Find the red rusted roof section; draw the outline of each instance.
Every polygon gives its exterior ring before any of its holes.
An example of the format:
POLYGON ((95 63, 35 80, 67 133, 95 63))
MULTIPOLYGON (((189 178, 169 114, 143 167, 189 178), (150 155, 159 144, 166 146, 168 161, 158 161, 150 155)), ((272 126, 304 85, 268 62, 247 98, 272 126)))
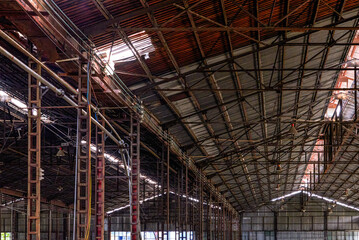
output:
MULTIPOLYGON (((308 26, 312 18, 312 10, 315 6, 316 1, 301 0, 295 1, 290 1, 289 14, 286 19, 286 1, 271 1, 261 0, 257 2, 258 8, 258 14, 256 18, 255 7, 256 1, 226 0, 224 4, 228 22, 233 27, 266 26, 270 25, 283 26, 308 26)), ((149 28, 153 27, 140 1, 130 1, 106 0, 101 2, 114 18, 122 17, 119 26, 125 28, 149 28)), ((58 5, 73 22, 81 29, 85 30, 97 24, 107 21, 91 0, 81 0, 77 1, 65 0, 54 0, 58 5)), ((196 43, 193 32, 163 32, 169 47, 181 67, 201 60, 196 43)), ((173 17, 181 13, 184 5, 182 1, 166 1, 152 0, 148 2, 149 6, 156 8, 153 12, 159 26, 167 23, 164 27, 173 28, 180 28, 191 27, 187 14, 185 13, 173 19, 173 17), (156 7, 162 3, 167 3, 166 7, 156 7)), ((193 15, 197 27, 219 27, 218 25, 210 22, 209 19, 223 25, 224 22, 220 1, 213 1, 205 0, 190 9, 205 18, 193 15)), ((228 51, 226 39, 223 32, 199 32, 201 43, 207 57, 217 55, 228 51)), ((157 51, 151 54, 146 62, 150 68, 153 74, 161 74, 171 70, 168 57, 155 32, 149 32, 157 51)), ((333 0, 326 0, 325 3, 321 3, 318 9, 316 20, 317 21, 333 16, 333 10, 337 8, 341 1, 333 0)), ((113 32, 106 31, 92 37, 97 46, 113 42, 113 32)), ((238 48, 254 42, 236 33, 231 34, 233 48, 238 48)), ((280 32, 266 31, 261 31, 260 39, 265 40, 278 34, 280 32)), ((346 2, 343 12, 351 10, 358 6, 359 0, 346 2)), ((137 67, 127 64, 121 69, 134 72, 137 67)), ((255 39, 255 32, 241 32, 255 39)), ((190 7, 200 1, 187 1, 190 7)), ((127 32, 128 36, 134 32, 127 32)))

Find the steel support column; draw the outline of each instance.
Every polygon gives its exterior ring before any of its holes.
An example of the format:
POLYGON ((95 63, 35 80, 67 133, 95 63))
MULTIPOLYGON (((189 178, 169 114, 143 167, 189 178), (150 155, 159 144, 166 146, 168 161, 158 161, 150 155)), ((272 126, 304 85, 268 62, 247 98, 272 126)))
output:
POLYGON ((12 220, 13 224, 12 225, 12 240, 18 240, 19 229, 18 225, 19 221, 19 213, 16 211, 12 210, 13 214, 12 220))
POLYGON ((140 233, 141 232, 140 227, 140 213, 139 196, 140 174, 140 124, 136 116, 132 114, 131 116, 130 129, 130 144, 131 166, 131 198, 131 239, 136 240, 141 238, 140 233))
POLYGON ((328 240, 328 211, 324 211, 324 240, 328 240))
POLYGON ((277 219, 278 221, 277 217, 278 219, 278 212, 275 212, 273 213, 274 217, 274 240, 275 240, 279 239, 277 238, 278 224, 277 219))
POLYGON ((107 219, 108 226, 107 239, 111 239, 111 234, 112 230, 111 225, 111 216, 108 216, 107 219))
POLYGON ((91 172, 91 151, 90 147, 91 141, 91 112, 89 104, 89 100, 85 102, 82 96, 87 94, 87 99, 91 99, 91 92, 89 88, 89 79, 86 78, 87 73, 85 70, 87 64, 81 63, 80 62, 78 72, 78 87, 79 91, 78 98, 77 123, 78 123, 77 138, 77 156, 78 160, 77 167, 77 231, 77 240, 85 239, 89 233, 91 204, 90 198, 91 172))
POLYGON ((166 174, 166 196, 166 240, 169 240, 170 222, 170 142, 168 139, 167 144, 167 152, 166 150, 167 156, 167 160, 166 165, 167 163, 166 174))
POLYGON ((180 240, 181 238, 181 231, 182 233, 181 222, 182 218, 181 211, 181 193, 182 195, 181 188, 181 178, 180 171, 182 170, 179 170, 177 176, 177 210, 177 216, 175 220, 176 228, 176 232, 178 232, 178 239, 177 237, 177 233, 175 236, 175 240, 180 240))
POLYGON ((165 228, 165 206, 165 197, 166 191, 165 189, 167 185, 165 183, 165 171, 164 167, 165 157, 165 147, 166 146, 162 145, 161 164, 161 195, 162 193, 161 202, 161 215, 162 213, 160 220, 161 218, 161 238, 158 239, 160 240, 164 240, 165 228))
POLYGON ((229 225, 230 223, 229 228, 229 240, 234 240, 236 239, 234 234, 233 233, 234 230, 233 225, 234 223, 233 214, 230 210, 229 212, 229 222, 230 220, 229 225))
POLYGON ((188 164, 186 164, 185 167, 185 222, 184 220, 185 227, 184 225, 185 233, 185 240, 188 240, 188 180, 189 182, 188 175, 188 164))
POLYGON ((52 239, 52 230, 53 232, 52 227, 53 223, 52 218, 52 207, 53 206, 49 205, 48 220, 48 239, 52 239))
MULTIPOLYGON (((95 227, 96 239, 104 240, 104 219, 105 213, 104 209, 105 197, 105 158, 104 154, 105 150, 105 145, 104 132, 100 128, 96 127, 96 167, 95 172, 96 170, 95 181, 95 213, 96 211, 95 220, 95 227)), ((105 127, 105 121, 102 119, 99 120, 103 127, 105 127)))
MULTIPOLYGON (((161 217, 160 216, 162 215, 161 208, 161 199, 163 198, 160 198, 160 200, 155 202, 157 216, 156 221, 156 226, 157 238, 158 240, 161 239, 160 236, 161 217)), ((160 182, 161 181, 160 177, 160 159, 157 159, 156 168, 156 173, 157 179, 159 179, 160 181, 158 181, 155 186, 154 193, 155 196, 160 196, 161 194, 161 187, 160 182)))
POLYGON ((201 177, 199 177, 199 212, 199 239, 202 240, 203 240, 203 193, 204 195, 203 189, 203 185, 201 177))
MULTIPOLYGON (((27 240, 40 239, 40 216, 41 194, 41 186, 40 182, 41 168, 41 101, 40 84, 39 80, 33 77, 29 73, 28 78, 28 188, 27 211, 27 240)), ((41 76, 41 66, 29 62, 29 68, 36 68, 36 72, 41 76)))
POLYGON ((238 216, 237 219, 238 236, 238 240, 242 240, 242 230, 241 226, 242 222, 242 214, 238 216))
POLYGON ((209 240, 213 240, 213 209, 212 196, 210 191, 209 193, 209 198, 208 211, 209 219, 208 223, 209 227, 208 230, 208 234, 207 239, 209 240))
POLYGON ((220 239, 219 236, 220 238, 219 233, 219 223, 220 225, 219 220, 219 202, 217 198, 215 199, 216 203, 215 218, 215 227, 214 225, 215 232, 214 239, 220 239))

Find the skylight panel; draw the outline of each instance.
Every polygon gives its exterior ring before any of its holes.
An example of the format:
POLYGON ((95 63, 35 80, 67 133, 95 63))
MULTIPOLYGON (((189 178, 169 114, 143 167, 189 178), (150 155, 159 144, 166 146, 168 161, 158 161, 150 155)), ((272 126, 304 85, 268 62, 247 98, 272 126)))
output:
MULTIPOLYGON (((115 65, 116 63, 127 62, 137 60, 132 50, 120 39, 112 42, 112 43, 101 46, 97 48, 99 55, 106 65, 106 72, 110 75, 114 73, 115 65)), ((129 36, 129 40, 130 39, 133 46, 139 55, 145 57, 143 58, 148 59, 150 53, 155 51, 155 47, 153 46, 152 41, 149 35, 143 31, 142 31, 129 36)))

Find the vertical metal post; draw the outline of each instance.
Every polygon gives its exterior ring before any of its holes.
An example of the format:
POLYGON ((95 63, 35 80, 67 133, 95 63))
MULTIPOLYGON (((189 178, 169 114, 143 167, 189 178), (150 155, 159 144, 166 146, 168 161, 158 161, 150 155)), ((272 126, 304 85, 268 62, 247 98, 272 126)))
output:
POLYGON ((200 183, 199 190, 199 239, 202 240, 203 240, 203 185, 201 177, 201 175, 199 175, 199 185, 200 183))
POLYGON ((78 240, 85 239, 89 231, 90 223, 90 210, 91 208, 89 198, 91 193, 89 189, 91 182, 90 178, 91 178, 90 170, 91 166, 91 151, 90 147, 91 141, 91 113, 89 105, 89 102, 91 98, 91 92, 89 88, 89 83, 90 79, 87 79, 86 64, 80 62, 78 72, 78 90, 79 88, 78 100, 77 121, 79 125, 77 133, 77 152, 78 156, 77 175, 77 215, 76 232, 78 240), (82 95, 87 95, 88 101, 83 101, 82 95))
POLYGON ((61 224, 59 224, 60 220, 58 208, 56 208, 55 211, 55 216, 56 226, 56 230, 55 239, 59 239, 59 233, 60 229, 59 225, 61 224))
POLYGON ((241 229, 242 225, 242 217, 243 215, 242 214, 238 216, 238 239, 241 240, 242 240, 242 227, 241 229))
MULTIPOLYGON (((143 202, 146 198, 146 181, 143 181, 142 186, 143 191, 142 192, 142 200, 143 202)), ((143 225, 139 228, 142 230, 143 228, 143 232, 146 232, 147 228, 147 223, 145 220, 143 223, 139 223, 143 225)), ((140 240, 146 240, 146 234, 144 234, 144 238, 140 240)))
POLYGON ((50 204, 49 206, 48 221, 48 239, 52 239, 52 208, 50 204))
POLYGON ((328 240, 328 211, 324 211, 324 240, 328 240))
POLYGON ((207 239, 212 240, 213 240, 213 229, 212 231, 213 220, 212 222, 213 216, 212 200, 211 191, 209 194, 209 205, 208 203, 209 208, 208 212, 209 218, 209 227, 207 239))
POLYGON ((221 223, 222 218, 221 220, 221 215, 220 204, 219 199, 217 199, 218 205, 217 220, 218 218, 217 227, 218 239, 221 240, 221 224, 222 222, 221 223))
MULTIPOLYGON (((318 152, 318 156, 317 171, 317 184, 321 183, 320 182, 320 178, 321 176, 320 177, 321 169, 320 171, 321 161, 324 159, 321 159, 321 154, 319 153, 318 152)), ((322 152, 322 155, 324 158, 324 152, 322 152)))
MULTIPOLYGON (((95 220, 95 228, 96 240, 104 240, 104 218, 105 214, 104 210, 105 196, 105 158, 104 154, 105 150, 105 145, 104 132, 96 126, 96 167, 95 172, 96 170, 95 181, 95 213, 96 211, 95 220)), ((99 119, 100 123, 105 127, 105 122, 103 119, 99 119)))
MULTIPOLYGON (((27 211, 27 239, 31 240, 35 239, 40 240, 40 211, 41 189, 40 181, 41 161, 41 107, 40 84, 39 80, 34 78, 29 73, 28 80, 28 188, 27 211)), ((41 67, 33 63, 29 63, 29 67, 32 68, 36 67, 37 73, 41 75, 41 67)))
POLYGON ((227 220, 226 217, 226 209, 223 203, 222 206, 222 239, 223 239, 227 240, 228 238, 226 236, 227 227, 226 220, 227 220))
POLYGON ((67 238, 65 239, 70 240, 71 236, 71 212, 68 212, 67 215, 67 230, 68 228, 67 234, 67 238))
POLYGON ((354 106, 355 112, 355 116, 354 121, 358 120, 357 119, 357 66, 355 62, 354 71, 354 86, 355 90, 354 92, 355 102, 354 106))
POLYGON ((180 240, 184 240, 184 205, 183 197, 184 195, 184 169, 182 165, 181 169, 180 178, 180 193, 181 197, 179 198, 180 200, 179 211, 180 216, 181 214, 180 221, 180 240))
POLYGON ((130 132, 130 138, 131 142, 130 144, 131 166, 131 202, 130 200, 131 206, 131 239, 136 240, 141 238, 140 233, 141 233, 140 226, 139 189, 140 179, 140 124, 135 115, 131 113, 130 132))
POLYGON ((219 239, 222 240, 223 240, 223 216, 222 209, 223 211, 223 206, 221 206, 221 203, 219 199, 218 200, 218 204, 220 208, 219 211, 218 215, 219 221, 219 239))
POLYGON ((185 231, 185 239, 188 240, 188 180, 189 182, 188 175, 188 164, 186 164, 185 169, 185 222, 185 227, 184 225, 185 231))
POLYGON ((108 226, 107 239, 110 240, 111 238, 111 230, 112 232, 111 223, 111 216, 108 216, 107 219, 108 226))
POLYGON ((167 235, 166 240, 169 240, 170 222, 170 142, 168 138, 167 145, 167 170, 166 174, 167 184, 166 191, 167 189, 167 195, 166 211, 167 215, 166 224, 166 229, 167 235))
POLYGON ((224 207, 223 211, 224 215, 223 214, 224 221, 223 219, 224 227, 224 239, 228 240, 226 239, 228 239, 228 234, 227 236, 228 231, 227 216, 227 209, 224 207))
POLYGON ((69 218, 68 217, 69 213, 67 212, 63 212, 62 215, 62 240, 66 240, 68 239, 67 236, 69 231, 68 220, 69 218))
POLYGON ((226 237, 226 209, 224 205, 224 203, 221 205, 223 206, 222 210, 223 218, 222 222, 223 228, 223 238, 224 240, 228 239, 226 237))
POLYGON ((159 239, 164 240, 165 238, 164 239, 165 230, 165 192, 166 194, 165 187, 166 187, 165 180, 164 176, 165 176, 164 164, 165 160, 165 148, 162 144, 161 166, 161 191, 162 195, 161 200, 161 210, 162 214, 161 221, 161 238, 159 239))
POLYGON ((176 240, 177 240, 177 234, 179 240, 181 239, 181 230, 182 232, 181 223, 181 218, 182 220, 181 211, 181 194, 182 196, 181 187, 181 176, 179 171, 178 169, 177 176, 177 194, 178 192, 177 199, 177 215, 176 220, 175 220, 177 224, 176 233, 176 240))
MULTIPOLYGON (((191 208, 191 220, 190 227, 192 232, 193 230, 193 236, 195 236, 191 239, 197 239, 198 237, 198 232, 197 228, 198 226, 198 222, 196 222, 197 215, 196 214, 196 210, 197 206, 196 206, 195 202, 191 202, 190 206, 191 208)), ((193 199, 194 198, 198 197, 196 196, 197 186, 196 187, 197 181, 196 181, 197 179, 195 175, 192 184, 191 182, 192 188, 191 190, 193 199)))
MULTIPOLYGON (((0 208, 0 237, 2 234, 2 208, 0 208)), ((2 195, 1 196, 0 202, 3 202, 2 195)))
MULTIPOLYGON (((160 201, 155 201, 156 211, 157 214, 156 225, 157 239, 159 240, 160 238, 160 218, 159 216, 161 215, 160 206, 160 201)), ((157 182, 155 186, 154 193, 154 195, 160 196, 161 192, 160 193, 160 188, 158 182, 157 182)), ((157 160, 156 169, 156 173, 157 179, 161 179, 159 177, 159 171, 160 163, 158 158, 157 160)), ((163 198, 158 198, 161 199, 163 198)))
POLYGON ((277 226, 277 222, 278 212, 274 212, 273 215, 274 213, 274 240, 275 240, 279 239, 277 237, 277 228, 278 230, 277 226))
POLYGON ((228 239, 228 234, 227 236, 228 231, 227 216, 227 210, 225 207, 223 210, 224 216, 223 214, 224 222, 223 220, 224 226, 224 239, 228 240, 226 239, 228 239))
POLYGON ((13 211, 13 219, 12 234, 12 240, 18 240, 19 229, 18 225, 19 217, 18 218, 19 214, 17 211, 13 211))
POLYGON ((226 223, 227 229, 226 227, 227 231, 226 229, 227 233, 227 239, 231 239, 230 232, 230 226, 231 220, 230 216, 229 209, 227 209, 226 213, 227 221, 226 219, 226 223))
POLYGON ((216 204, 215 219, 215 237, 213 238, 218 239, 219 239, 219 231, 218 233, 219 227, 219 208, 218 199, 214 199, 216 200, 216 204))
POLYGON ((229 228, 229 240, 233 240, 233 214, 234 213, 230 212, 229 217, 229 222, 230 220, 229 225, 230 223, 229 228))

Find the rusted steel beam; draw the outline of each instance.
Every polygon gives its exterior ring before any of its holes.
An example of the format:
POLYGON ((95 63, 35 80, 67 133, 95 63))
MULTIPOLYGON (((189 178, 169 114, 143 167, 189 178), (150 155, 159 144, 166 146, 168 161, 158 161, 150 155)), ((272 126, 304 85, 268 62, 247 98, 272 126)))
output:
MULTIPOLYGON (((5 17, 12 16, 22 16, 23 18, 24 14, 24 11, 18 10, 0 10, 0 16, 7 16, 5 17)), ((33 11, 26 11, 25 14, 27 14, 31 16, 36 16, 37 14, 33 11)), ((45 16, 48 16, 49 15, 48 12, 44 11, 40 11, 41 14, 45 16)))
MULTIPOLYGON (((189 162, 185 164, 189 164, 191 169, 195 171, 197 175, 198 174, 202 174, 198 172, 195 166, 193 166, 193 162, 192 161, 188 161, 189 162)), ((186 156, 182 155, 181 156, 182 152, 179 152, 180 156, 180 158, 183 158, 183 160, 187 161, 186 157, 186 156)), ((174 152, 175 150, 178 155, 178 150, 175 149, 171 147, 171 148, 174 152)), ((210 186, 209 184, 208 186, 210 186)))
MULTIPOLYGON (((322 174, 325 178, 321 183, 315 186, 314 190, 321 186, 327 177, 326 174, 327 172, 332 170, 335 165, 335 160, 341 152, 335 152, 333 158, 334 161, 330 162, 326 167, 326 168, 322 174)), ((345 141, 349 136, 351 131, 354 129, 355 125, 353 125, 349 128, 351 129, 347 129, 345 136, 340 139, 340 144, 345 143, 345 141)), ((330 49, 329 47, 328 49, 323 56, 321 63, 323 67, 324 66, 328 56, 330 49)), ((321 74, 317 76, 317 77, 315 85, 316 85, 320 82, 321 76, 321 74)), ((337 120, 341 121, 342 119, 342 112, 343 114, 342 110, 339 115, 339 118, 341 118, 337 120)), ((314 98, 316 97, 316 92, 314 92, 313 95, 312 102, 314 102, 314 98)), ((342 148, 344 146, 340 146, 339 145, 338 150, 342 148)), ((358 22, 358 21, 357 19, 354 24, 355 26, 358 22)), ((339 104, 341 104, 343 100, 339 100, 339 104)), ((354 32, 352 32, 352 39, 354 36, 354 32)), ((325 108, 322 115, 324 115, 326 108, 325 108)), ((331 37, 333 36, 335 32, 330 33, 332 34, 331 37)), ((344 52, 342 59, 344 59, 344 52)), ((338 38, 336 41, 341 38, 338 38)), ((349 49, 346 50, 349 51, 349 49)), ((328 96, 330 96, 329 93, 328 96)), ((345 6, 340 6, 343 7, 345 6)), ((315 113, 310 113, 313 114, 315 113)), ((320 129, 318 132, 319 133, 320 129)))
MULTIPOLYGON (((226 126, 229 130, 233 129, 233 126, 229 123, 230 121, 230 117, 226 107, 223 103, 224 102, 222 94, 220 92, 216 92, 215 95, 215 101, 217 102, 218 108, 223 114, 222 117, 226 125, 226 126)), ((208 65, 203 47, 200 38, 199 34, 197 32, 193 32, 193 35, 195 40, 204 65, 208 65)), ((187 11, 187 16, 190 22, 191 26, 195 28, 196 26, 193 16, 194 13, 191 11, 187 11)), ((212 85, 217 87, 218 89, 218 84, 216 80, 212 74, 209 78, 206 78, 209 85, 212 85)), ((205 125, 205 126, 210 136, 216 135, 215 134, 215 132, 212 126, 208 124, 205 125)), ((220 152, 223 151, 223 150, 218 140, 214 139, 217 143, 217 147, 220 152)), ((257 201, 255 192, 253 187, 252 186, 251 191, 254 200, 257 201)), ((187 1, 183 1, 185 9, 186 8, 190 7, 189 6, 187 1)), ((228 184, 227 183, 224 178, 219 175, 218 175, 221 179, 226 186, 228 184)), ((207 119, 206 113, 202 112, 202 118, 207 119)), ((239 203, 238 197, 233 194, 232 194, 234 198, 238 200, 239 203)), ((250 178, 250 176, 246 175, 246 179, 250 178)), ((246 169, 245 165, 242 169, 246 169)), ((199 105, 198 109, 200 110, 201 109, 199 105)), ((215 168, 217 167, 215 166, 211 166, 215 168)), ((237 144, 236 147, 238 147, 237 144)), ((249 180, 248 183, 250 182, 249 180)))
POLYGON ((166 32, 224 32, 228 31, 233 32, 239 32, 243 31, 246 32, 250 31, 254 32, 263 31, 285 31, 298 32, 321 31, 355 31, 359 30, 359 27, 336 27, 332 26, 322 27, 234 27, 225 26, 221 27, 164 27, 122 27, 111 29, 112 31, 121 30, 127 32, 139 32, 143 31, 150 32, 159 32, 157 31, 166 32))
POLYGON ((44 10, 41 6, 41 5, 34 4, 28 0, 22 0, 24 1, 16 0, 19 5, 24 9, 32 9, 30 10, 37 14, 31 19, 34 21, 46 31, 52 35, 56 36, 56 38, 62 42, 62 43, 70 48, 72 52, 79 56, 81 59, 85 60, 82 55, 79 46, 78 46, 72 42, 67 38, 66 37, 67 33, 63 31, 63 29, 57 27, 55 21, 51 22, 41 13, 45 11, 44 10), (35 16, 39 18, 34 18, 35 16))
MULTIPOLYGON (((298 68, 298 76, 297 87, 299 88, 303 88, 303 81, 305 70, 304 70, 308 62, 308 51, 309 47, 307 45, 303 47, 302 54, 300 65, 302 67, 298 68)), ((320 0, 319 0, 314 3, 313 11, 311 15, 311 21, 310 26, 313 26, 315 24, 319 7, 319 4, 320 0)), ((295 100, 295 104, 296 108, 293 109, 293 118, 297 119, 299 101, 301 94, 299 91, 294 93, 296 94, 295 100)), ((304 42, 306 43, 310 42, 311 34, 304 36, 304 42)), ((287 14, 289 11, 290 0, 286 1, 286 8, 285 13, 287 14)), ((290 151, 287 158, 289 161, 292 157, 292 151, 290 151)), ((300 154, 303 153, 305 141, 303 141, 300 154)), ((288 185, 290 184, 285 184, 284 185, 283 192, 287 191, 288 185)), ((284 39, 287 38, 287 32, 283 32, 282 36, 284 39)), ((290 162, 289 164, 286 165, 287 169, 287 173, 288 173, 291 166, 290 162)), ((294 143, 294 138, 291 142, 291 149, 293 149, 295 144, 294 143)), ((280 79, 284 79, 284 70, 282 70, 280 79)), ((285 178, 285 182, 287 183, 288 181, 288 175, 286 175, 285 178)), ((288 26, 288 19, 286 19, 285 24, 285 26, 288 26)), ((284 68, 284 56, 282 61, 283 61, 282 68, 284 68)), ((285 47, 281 46, 284 55, 284 51, 285 47)), ((307 132, 305 132, 306 138, 307 136, 307 132)), ((305 120, 308 120, 309 116, 308 118, 305 120)), ((294 72, 293 70, 291 73, 294 72)), ((279 153, 278 156, 280 156, 279 153)), ((273 70, 272 73, 274 72, 273 70)), ((282 96, 282 91, 281 94, 282 96)))
MULTIPOLYGON (((5 194, 11 196, 20 198, 24 198, 24 202, 27 196, 27 193, 22 191, 5 188, 0 188, 0 192, 1 194, 5 194)), ((43 198, 40 199, 41 203, 48 204, 59 207, 69 209, 73 208, 72 207, 59 200, 53 200, 49 201, 45 198, 41 197, 43 198)))
MULTIPOLYGON (((117 34, 119 34, 121 38, 127 45, 133 53, 135 56, 137 60, 145 72, 152 84, 154 80, 150 71, 147 65, 142 59, 138 52, 134 47, 131 41, 125 33, 121 30, 117 30, 117 34)), ((179 117, 181 117, 181 116, 177 109, 168 99, 164 94, 159 93, 160 97, 164 99, 172 111, 179 117)), ((197 139, 196 138, 193 132, 185 125, 183 125, 193 139, 197 139)), ((196 174, 199 173, 201 181, 206 181, 204 176, 204 179, 203 177, 203 173, 197 170, 196 169, 196 174)), ((110 15, 109 15, 104 16, 108 19, 112 19, 114 18, 110 15)), ((206 185, 213 191, 213 188, 207 183, 206 185)), ((188 164, 185 159, 185 164, 188 164)), ((224 202, 226 202, 223 197, 224 202)), ((104 11, 101 12, 104 14, 104 11)), ((204 149, 201 150, 204 152, 204 149)))
MULTIPOLYGON (((229 27, 215 21, 211 20, 211 19, 197 13, 191 10, 187 10, 187 14, 189 13, 205 20, 213 24, 221 27, 222 28, 229 28, 229 27)), ((232 32, 237 34, 241 36, 257 43, 264 44, 262 45, 267 45, 266 43, 262 42, 261 41, 251 37, 247 35, 237 31, 233 29, 232 28, 232 32)), ((179 6, 181 5, 174 4, 176 7, 181 9, 184 10, 189 7, 188 4, 185 4, 185 7, 179 6)), ((193 30, 194 29, 199 29, 194 25, 192 25, 193 30)), ((196 33, 196 31, 193 32, 196 33)))
MULTIPOLYGON (((261 35, 259 31, 250 33, 257 39, 257 42, 254 44, 256 51, 253 52, 253 64, 255 69, 260 69, 262 66, 262 54, 259 50, 260 46, 261 35)), ((258 103, 258 118, 262 120, 265 119, 267 115, 266 102, 266 94, 260 91, 257 97, 258 103)), ((254 167, 256 171, 257 184, 262 201, 264 200, 263 196, 263 192, 267 191, 271 196, 271 191, 270 184, 271 182, 268 174, 267 183, 268 185, 266 190, 263 184, 259 181, 258 168, 258 164, 255 164, 254 167)), ((254 72, 254 78, 256 82, 257 89, 265 89, 263 74, 262 72, 254 72)), ((266 122, 262 121, 261 126, 261 132, 264 139, 268 138, 267 137, 268 131, 268 126, 266 122)), ((258 0, 253 0, 253 13, 256 18, 260 18, 259 13, 258 0)), ((263 146, 266 155, 268 152, 268 147, 266 142, 263 146)), ((252 156, 255 158, 257 155, 257 151, 251 151, 252 156)), ((256 21, 254 26, 259 26, 260 22, 256 21)), ((241 156, 240 161, 244 162, 244 158, 241 156)), ((245 172, 249 172, 247 168, 245 172)), ((269 163, 266 165, 269 167, 269 163)))
MULTIPOLYGON (((316 31, 312 30, 314 31, 308 31, 302 34, 298 34, 297 36, 289 37, 280 41, 273 42, 273 43, 267 46, 260 47, 259 51, 265 50, 272 47, 281 45, 286 44, 294 40, 301 38, 306 35, 314 33, 316 31)), ((236 59, 252 54, 254 50, 250 50, 252 51, 245 52, 229 58, 215 62, 212 63, 207 66, 209 68, 213 67, 233 61, 236 59)), ((359 16, 359 15, 355 15, 344 20, 339 20, 333 23, 326 26, 328 28, 337 26, 337 25, 352 21, 358 18, 359 16)), ((192 70, 188 72, 191 73, 189 72, 194 72, 197 70, 192 70)), ((351 27, 349 27, 349 30, 352 30, 351 27)), ((144 29, 140 28, 142 29, 141 31, 144 29)), ((222 30, 225 31, 227 30, 222 30)))
POLYGON ((258 93, 263 92, 276 92, 287 91, 296 92, 307 91, 305 92, 312 91, 327 91, 325 92, 332 91, 358 91, 359 89, 359 88, 323 88, 317 87, 319 88, 312 88, 301 87, 297 88, 272 88, 254 89, 250 89, 242 88, 238 89, 218 88, 200 88, 180 89, 166 88, 156 89, 156 91, 163 92, 188 92, 192 91, 197 92, 204 92, 208 91, 219 92, 254 92, 258 93))
MULTIPOLYGON (((181 71, 177 62, 170 49, 164 36, 161 32, 157 32, 157 36, 158 35, 161 42, 164 47, 169 58, 176 71, 176 73, 179 77, 177 80, 183 85, 188 88, 188 85, 185 79, 181 77, 181 71)), ((189 92, 192 101, 191 101, 195 109, 200 110, 201 110, 201 107, 195 95, 191 92, 189 92)), ((152 13, 147 14, 153 26, 157 27, 158 25, 156 19, 152 13)), ((206 121, 207 117, 204 113, 199 116, 206 121)), ((148 5, 146 1, 141 1, 142 5, 145 7, 149 6, 148 5)), ((207 126, 209 133, 211 133, 209 127, 207 126)), ((192 7, 192 6, 187 5, 188 9, 192 7)))
MULTIPOLYGON (((284 68, 253 68, 231 69, 208 69, 204 66, 194 70, 197 74, 197 72, 202 73, 210 73, 215 72, 213 73, 230 72, 228 73, 235 72, 263 72, 282 71, 299 71, 303 69, 293 68, 288 68, 282 67, 284 68)), ((335 65, 337 66, 319 68, 307 67, 303 70, 307 71, 355 71, 354 67, 344 67, 338 66, 338 64, 335 65)), ((310 46, 312 45, 301 44, 303 45, 298 45, 301 46, 310 46)), ((340 45, 343 46, 351 46, 350 44, 346 44, 344 45, 340 45)), ((181 74, 185 76, 188 75, 185 71, 185 73, 181 74)), ((327 44, 323 44, 320 46, 327 46, 327 44)), ((169 78, 165 80, 171 80, 171 78, 169 78)))
POLYGON ((159 10, 164 8, 173 6, 174 3, 179 3, 183 0, 167 0, 156 4, 149 6, 145 8, 134 11, 131 12, 126 14, 122 14, 121 16, 113 18, 103 22, 99 22, 99 23, 93 25, 89 28, 84 29, 84 33, 87 35, 96 35, 106 31, 107 27, 120 22, 124 20, 126 20, 143 15, 149 13, 159 10))
MULTIPOLYGON (((248 123, 248 119, 247 112, 245 104, 241 101, 238 105, 241 116, 244 122, 248 123)), ((226 34, 226 38, 228 43, 228 52, 231 54, 228 56, 233 57, 234 55, 234 51, 232 43, 231 32, 227 30, 226 34)), ((231 75, 233 80, 234 86, 235 86, 239 89, 242 89, 241 84, 242 86, 241 80, 238 73, 236 72, 231 75)), ((221 0, 221 7, 224 25, 227 26, 230 24, 227 18, 227 15, 224 0, 221 0)), ((252 144, 252 134, 249 128, 247 128, 248 124, 245 124, 246 133, 246 137, 249 141, 248 140, 249 144, 252 144)), ((229 64, 231 70, 235 70, 242 69, 238 64, 234 64, 234 62, 233 62, 229 64)), ((238 179, 235 179, 240 189, 243 196, 245 197, 244 193, 242 189, 242 184, 239 183, 238 179)), ((237 94, 236 95, 239 100, 243 94, 242 90, 235 93, 237 94)), ((228 119, 227 123, 233 125, 230 119, 229 121, 228 119)), ((240 5, 240 7, 242 11, 247 11, 242 7, 240 5)), ((255 157, 255 154, 253 150, 252 152, 252 156, 255 157)), ((244 169, 247 167, 244 165, 242 165, 242 169, 244 169)), ((249 205, 249 201, 245 198, 247 203, 249 205)))

